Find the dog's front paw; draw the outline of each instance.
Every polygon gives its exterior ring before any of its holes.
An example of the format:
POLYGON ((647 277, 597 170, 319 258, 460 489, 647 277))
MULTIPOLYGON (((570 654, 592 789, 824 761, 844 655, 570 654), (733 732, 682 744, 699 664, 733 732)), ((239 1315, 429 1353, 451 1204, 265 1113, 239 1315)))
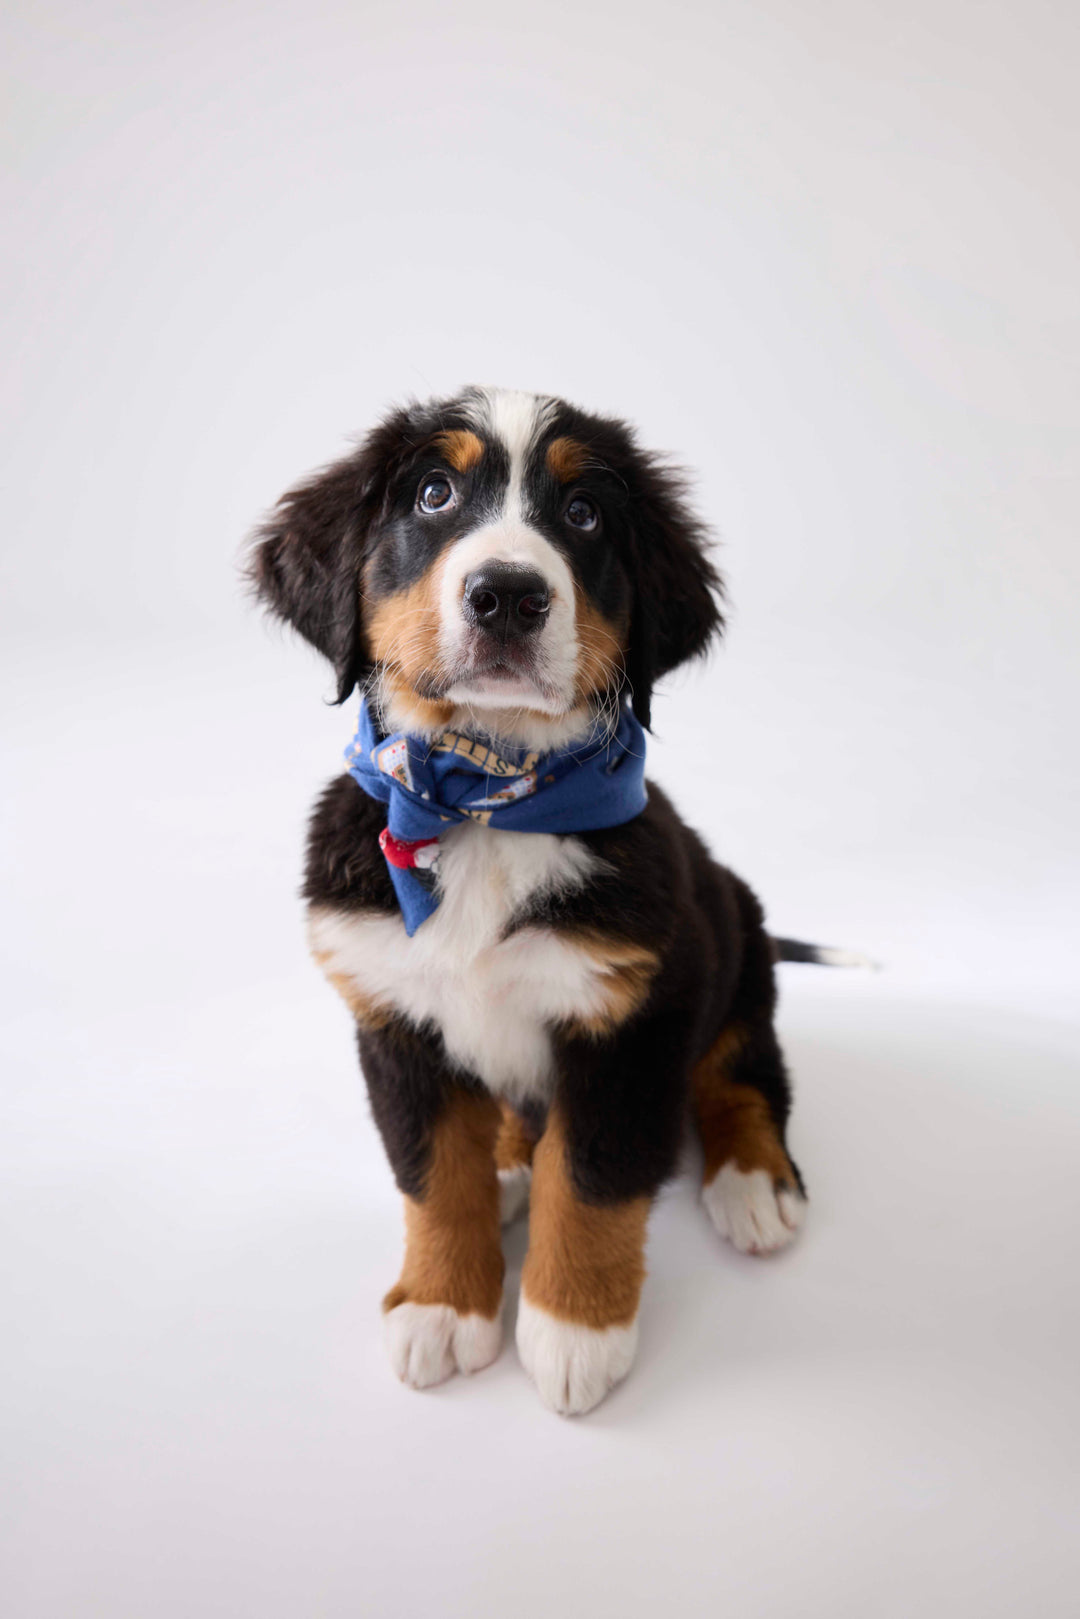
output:
POLYGON ((628 1326, 614 1326, 599 1330, 560 1319, 528 1301, 522 1293, 519 1304, 516 1338, 520 1359, 536 1386, 541 1399, 548 1408, 563 1415, 580 1415, 592 1409, 629 1372, 636 1352, 638 1333, 636 1320, 628 1326))
POLYGON ((502 1342, 501 1310, 492 1320, 475 1313, 459 1313, 450 1306, 403 1302, 384 1314, 384 1336, 391 1364, 397 1376, 411 1387, 421 1389, 443 1382, 456 1371, 468 1374, 481 1370, 497 1358, 502 1342))
POLYGON ((743 1253, 763 1254, 775 1251, 792 1241, 805 1217, 806 1201, 794 1186, 776 1182, 764 1168, 744 1173, 728 1162, 702 1190, 703 1202, 718 1232, 743 1253))

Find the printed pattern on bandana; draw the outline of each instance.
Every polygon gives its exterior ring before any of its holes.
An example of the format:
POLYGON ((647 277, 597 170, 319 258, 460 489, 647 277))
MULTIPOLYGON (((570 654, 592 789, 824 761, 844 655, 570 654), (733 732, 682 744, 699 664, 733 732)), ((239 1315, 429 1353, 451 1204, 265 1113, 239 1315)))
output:
POLYGON ((507 830, 570 834, 622 824, 640 815, 646 804, 644 777, 645 733, 627 705, 623 707, 614 737, 598 735, 571 748, 543 755, 525 750, 505 757, 480 741, 448 731, 430 742, 403 733, 380 735, 366 702, 362 700, 358 732, 345 757, 348 771, 368 795, 388 805, 387 829, 380 841, 409 936, 432 915, 439 905, 437 839, 450 825, 469 820, 507 830))

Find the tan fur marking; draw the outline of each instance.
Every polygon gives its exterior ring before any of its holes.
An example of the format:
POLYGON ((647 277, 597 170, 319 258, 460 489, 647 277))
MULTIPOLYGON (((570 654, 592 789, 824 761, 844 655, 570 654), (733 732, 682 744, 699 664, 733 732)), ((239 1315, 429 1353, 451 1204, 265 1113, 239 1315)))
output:
POLYGON ((500 1235, 499 1194, 493 1153, 501 1114, 493 1097, 456 1092, 436 1124, 423 1198, 405 1198, 406 1250, 401 1277, 382 1302, 385 1312, 404 1302, 450 1305, 460 1313, 476 1313, 493 1320, 500 1307, 504 1266, 500 1235))
POLYGON ((347 975, 330 970, 328 964, 331 958, 331 952, 312 949, 313 958, 323 971, 328 981, 338 992, 349 1008, 358 1024, 366 1028, 375 1029, 387 1026, 393 1015, 392 1008, 384 1006, 364 994, 347 975))
POLYGON ((732 1064, 747 1037, 738 1024, 726 1027, 695 1068, 692 1077, 693 1102, 705 1153, 704 1185, 710 1184, 724 1164, 731 1163, 742 1172, 764 1169, 774 1181, 796 1187, 797 1179, 764 1097, 756 1088, 735 1082, 729 1077, 732 1064))
POLYGON ((554 439, 547 448, 546 458, 549 471, 561 482, 569 482, 579 477, 588 461, 588 453, 584 445, 572 438, 564 436, 554 439))
POLYGON ((568 1024, 571 1033, 599 1036, 611 1033, 643 1005, 660 964, 659 955, 647 947, 589 930, 563 936, 586 956, 601 977, 603 1004, 598 1010, 586 1016, 575 1017, 568 1024))
POLYGON ((503 1171, 531 1165, 536 1143, 521 1117, 504 1102, 501 1106, 502 1116, 495 1149, 496 1169, 503 1171))
POLYGON ((625 651, 624 642, 625 628, 612 623, 599 613, 579 586, 575 582, 575 625, 579 644, 574 701, 582 702, 605 691, 615 683, 623 672, 625 651))
POLYGON ((366 628, 373 657, 381 667, 385 687, 398 701, 397 712, 401 724, 446 725, 453 710, 451 703, 426 699, 415 688, 420 680, 438 673, 440 621, 439 594, 441 573, 446 558, 441 555, 422 577, 407 588, 372 605, 366 615, 366 628))
POLYGON ((423 698, 413 691, 404 678, 395 672, 389 672, 384 675, 384 690, 388 696, 393 698, 395 719, 401 729, 407 730, 414 726, 418 730, 444 728, 449 725, 455 706, 450 702, 423 698))
POLYGON ((467 430, 449 430, 438 435, 434 443, 441 451, 450 467, 462 474, 466 473, 480 461, 484 452, 483 441, 474 433, 467 430))
POLYGON ((583 1202, 575 1189, 568 1165, 563 1127, 554 1111, 534 1155, 528 1252, 522 1274, 522 1290, 530 1302, 557 1317, 598 1330, 631 1324, 636 1315, 645 1272, 644 1250, 650 1199, 643 1197, 613 1206, 596 1206, 583 1202))

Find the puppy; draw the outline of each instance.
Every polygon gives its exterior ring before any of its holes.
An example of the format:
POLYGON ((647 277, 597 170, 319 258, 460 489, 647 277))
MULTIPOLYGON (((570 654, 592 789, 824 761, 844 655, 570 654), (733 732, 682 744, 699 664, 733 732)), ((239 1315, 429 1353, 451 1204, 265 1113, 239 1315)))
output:
POLYGON ((804 1217, 804 1182, 785 1145, 790 1089, 774 1026, 774 959, 809 947, 776 948, 751 889, 717 862, 641 770, 654 684, 720 635, 722 587, 678 476, 638 445, 630 428, 541 395, 472 388, 454 398, 394 411, 350 456, 289 491, 255 537, 249 573, 260 599, 331 661, 340 703, 361 690, 361 726, 346 769, 322 794, 311 819, 304 887, 313 955, 352 1012, 374 1116, 405 1203, 406 1248, 401 1277, 383 1301, 387 1347, 397 1376, 418 1389, 490 1364, 500 1351, 503 1269, 499 1224, 530 1197, 529 1240, 517 1320, 518 1353, 546 1405, 562 1414, 587 1412, 627 1373, 634 1358, 649 1206, 675 1166, 688 1113, 704 1142, 704 1205, 718 1231, 744 1253, 768 1253, 791 1241, 804 1217))

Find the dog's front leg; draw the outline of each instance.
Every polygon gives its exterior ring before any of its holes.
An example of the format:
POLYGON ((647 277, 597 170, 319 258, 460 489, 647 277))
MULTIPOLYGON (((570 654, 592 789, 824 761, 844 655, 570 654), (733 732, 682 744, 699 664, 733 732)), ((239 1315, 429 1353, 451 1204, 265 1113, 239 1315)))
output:
POLYGON ((503 1258, 501 1249, 499 1191, 493 1150, 502 1115, 494 1099, 480 1088, 470 1088, 447 1071, 432 1043, 403 1029, 361 1038, 361 1054, 376 1119, 405 1201, 406 1250, 401 1275, 383 1301, 385 1338, 393 1369, 402 1380, 417 1389, 439 1383, 456 1371, 471 1373, 493 1362, 500 1350, 503 1258))
POLYGON ((591 1410, 629 1370, 636 1352, 638 1303, 645 1272, 644 1244, 651 1199, 643 1196, 606 1207, 586 1203, 575 1185, 567 1148, 564 1119, 554 1112, 534 1155, 528 1253, 523 1270, 517 1329, 518 1352, 545 1405, 566 1416, 591 1410))
POLYGON ((628 1373, 636 1352, 638 1307, 645 1274, 646 1227, 654 1193, 676 1165, 687 1087, 688 1040, 676 1020, 647 1020, 608 1041, 570 1040, 563 1047, 558 1093, 534 1155, 528 1253, 523 1270, 517 1329, 518 1351, 546 1406, 566 1416, 589 1411, 628 1373))

